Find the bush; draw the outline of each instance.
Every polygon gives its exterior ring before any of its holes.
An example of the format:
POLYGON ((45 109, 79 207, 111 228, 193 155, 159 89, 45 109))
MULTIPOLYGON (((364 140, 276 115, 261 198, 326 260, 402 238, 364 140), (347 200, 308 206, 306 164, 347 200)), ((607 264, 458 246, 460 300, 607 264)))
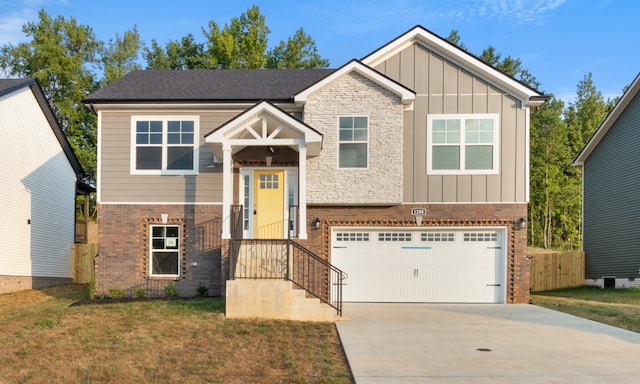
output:
POLYGON ((137 287, 133 289, 133 293, 136 298, 145 298, 147 297, 147 293, 146 288, 141 287, 137 287))
POLYGON ((202 283, 200 283, 197 289, 197 292, 199 296, 205 296, 208 294, 208 290, 207 286, 202 283))
POLYGON ((123 297, 125 292, 123 289, 117 288, 109 288, 108 291, 110 296, 115 299, 119 299, 123 297))
POLYGON ((175 285, 173 282, 166 286, 164 290, 165 296, 170 297, 174 297, 176 296, 176 292, 175 285))

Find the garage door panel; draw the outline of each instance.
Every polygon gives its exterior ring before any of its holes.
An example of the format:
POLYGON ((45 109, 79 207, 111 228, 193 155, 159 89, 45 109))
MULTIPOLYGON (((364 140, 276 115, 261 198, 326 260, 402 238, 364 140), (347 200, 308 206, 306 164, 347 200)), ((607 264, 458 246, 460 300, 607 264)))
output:
POLYGON ((501 231, 482 229, 447 231, 430 231, 411 229, 385 230, 353 228, 347 230, 335 229, 332 244, 332 263, 349 274, 343 292, 344 301, 395 302, 503 302, 504 257, 500 241, 501 231))

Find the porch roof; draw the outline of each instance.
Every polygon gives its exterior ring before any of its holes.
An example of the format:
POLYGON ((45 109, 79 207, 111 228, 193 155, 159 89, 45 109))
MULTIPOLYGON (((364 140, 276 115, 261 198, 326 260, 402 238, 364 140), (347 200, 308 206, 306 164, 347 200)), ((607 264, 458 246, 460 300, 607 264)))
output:
POLYGON ((220 160, 223 155, 223 148, 228 145, 234 154, 248 146, 288 146, 296 150, 302 146, 307 147, 307 156, 318 156, 322 148, 323 135, 316 130, 268 101, 261 101, 241 114, 204 136, 206 141, 214 154, 220 160))

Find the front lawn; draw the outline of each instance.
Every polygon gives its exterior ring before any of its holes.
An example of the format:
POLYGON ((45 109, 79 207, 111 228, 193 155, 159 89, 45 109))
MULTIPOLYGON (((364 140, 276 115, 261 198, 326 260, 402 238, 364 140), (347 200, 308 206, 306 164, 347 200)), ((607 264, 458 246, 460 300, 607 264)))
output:
POLYGON ((0 382, 59 383, 75 382, 150 383, 194 383, 199 382, 224 383, 352 383, 351 377, 334 324, 287 321, 257 320, 228 320, 224 318, 224 300, 211 298, 184 300, 158 300, 100 305, 70 305, 87 297, 87 286, 74 285, 0 295, 0 339, 3 345, 0 351, 0 382))
POLYGON ((531 294, 531 300, 533 304, 611 325, 640 333, 640 289, 635 288, 623 289, 606 289, 590 286, 549 291, 535 292, 531 294))

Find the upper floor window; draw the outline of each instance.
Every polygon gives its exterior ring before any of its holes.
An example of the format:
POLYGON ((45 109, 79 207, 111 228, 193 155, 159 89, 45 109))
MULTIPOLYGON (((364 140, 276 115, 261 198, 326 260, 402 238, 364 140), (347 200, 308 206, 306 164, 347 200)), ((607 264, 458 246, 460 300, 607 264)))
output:
POLYGON ((498 158, 499 150, 498 146, 499 130, 498 122, 500 117, 496 114, 472 114, 468 115, 428 115, 427 122, 427 174, 498 174, 498 158))
POLYGON ((368 117, 339 117, 339 168, 366 168, 368 165, 368 117))
POLYGON ((138 174, 176 174, 195 173, 197 169, 197 141, 199 120, 197 116, 133 116, 132 121, 131 173, 138 174))

